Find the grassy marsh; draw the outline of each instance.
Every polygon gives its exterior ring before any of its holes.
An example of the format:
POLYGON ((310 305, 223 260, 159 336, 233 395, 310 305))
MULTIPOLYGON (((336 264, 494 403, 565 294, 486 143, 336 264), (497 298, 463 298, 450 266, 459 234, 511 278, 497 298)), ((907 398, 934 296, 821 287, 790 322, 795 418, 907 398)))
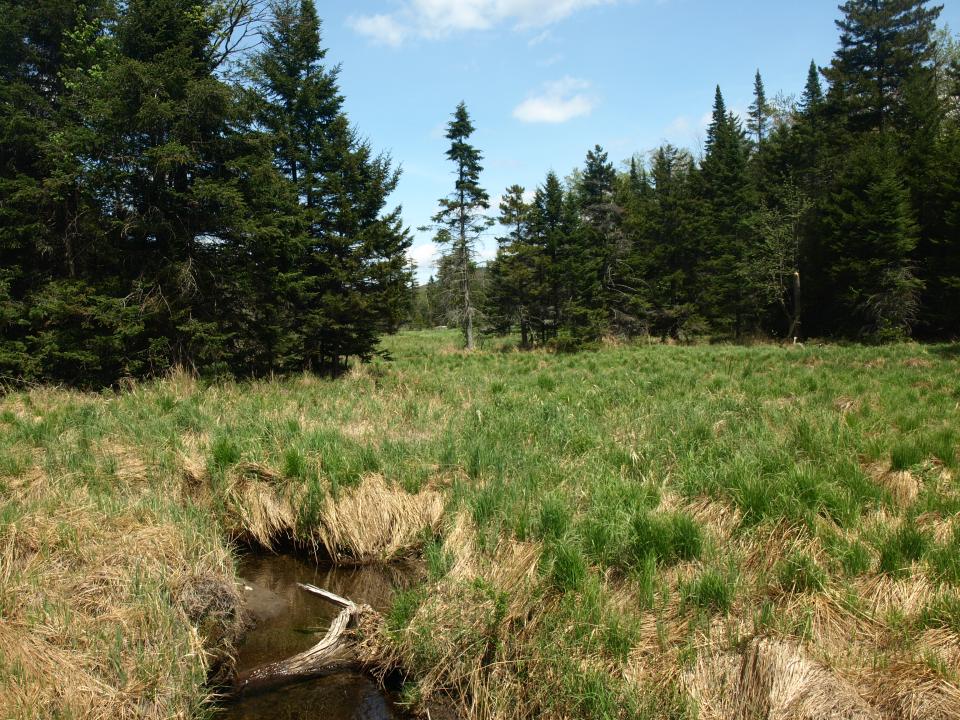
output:
POLYGON ((458 351, 453 333, 404 333, 386 341, 395 361, 358 368, 337 382, 304 377, 243 384, 205 385, 184 374, 100 396, 44 388, 0 397, 0 705, 17 718, 193 718, 204 713, 207 671, 229 655, 240 627, 230 542, 295 542, 342 563, 376 562, 416 552, 427 558, 430 581, 399 598, 378 641, 411 676, 406 695, 414 706, 450 696, 473 718, 570 717, 730 718, 771 717, 960 718, 960 481, 960 355, 954 346, 756 348, 617 346, 571 356, 516 352, 497 346, 471 355, 458 351), (819 697, 840 697, 833 710, 813 711, 819 697))

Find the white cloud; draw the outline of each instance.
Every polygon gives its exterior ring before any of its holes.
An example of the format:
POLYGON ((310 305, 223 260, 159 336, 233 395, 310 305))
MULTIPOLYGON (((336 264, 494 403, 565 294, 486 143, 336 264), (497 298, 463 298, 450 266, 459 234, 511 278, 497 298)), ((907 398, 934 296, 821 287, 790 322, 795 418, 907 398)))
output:
POLYGON ((370 38, 376 42, 393 47, 401 45, 408 33, 408 29, 399 23, 396 18, 390 15, 379 14, 370 16, 352 17, 348 20, 351 27, 357 32, 370 38))
POLYGON ((563 55, 559 53, 553 55, 537 61, 537 66, 545 68, 550 67, 560 62, 564 59, 563 55))
MULTIPOLYGON (((505 23, 517 29, 543 28, 560 21, 580 10, 597 6, 615 4, 623 0, 402 0, 400 8, 392 13, 356 16, 349 18, 348 23, 354 30, 376 42, 396 47, 410 37, 442 38, 458 32, 488 30, 505 23)), ((547 38, 541 34, 533 39, 534 43, 547 38)))
POLYGON ((596 99, 588 93, 591 87, 588 82, 570 77, 566 77, 558 81, 546 84, 539 93, 533 94, 514 109, 513 116, 525 123, 547 123, 556 124, 563 123, 578 117, 589 115, 597 104, 596 99))
POLYGON ((431 268, 439 255, 439 247, 432 241, 427 243, 414 245, 409 248, 407 252, 407 257, 415 262, 418 268, 431 268))
POLYGON ((669 124, 665 130, 668 137, 675 137, 679 135, 686 135, 690 133, 692 129, 692 125, 690 119, 686 116, 678 116, 669 124))
POLYGON ((534 47, 543 43, 552 38, 552 31, 548 29, 542 31, 533 37, 528 41, 528 47, 534 47))
POLYGON ((687 115, 676 116, 664 129, 663 139, 682 147, 687 147, 691 145, 702 144, 702 139, 712 121, 712 112, 708 112, 698 118, 687 115))

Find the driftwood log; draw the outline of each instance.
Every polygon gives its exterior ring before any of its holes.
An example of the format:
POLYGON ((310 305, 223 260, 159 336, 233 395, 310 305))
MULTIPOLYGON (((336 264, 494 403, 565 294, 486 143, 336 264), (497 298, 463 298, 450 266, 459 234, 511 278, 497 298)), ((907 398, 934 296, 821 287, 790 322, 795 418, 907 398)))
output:
POLYGON ((369 606, 356 604, 329 591, 314 586, 297 583, 302 589, 340 608, 340 612, 331 624, 324 638, 310 649, 286 659, 265 665, 238 675, 234 693, 254 692, 298 681, 346 671, 357 671, 365 668, 360 656, 357 636, 355 631, 361 616, 376 613, 369 606))

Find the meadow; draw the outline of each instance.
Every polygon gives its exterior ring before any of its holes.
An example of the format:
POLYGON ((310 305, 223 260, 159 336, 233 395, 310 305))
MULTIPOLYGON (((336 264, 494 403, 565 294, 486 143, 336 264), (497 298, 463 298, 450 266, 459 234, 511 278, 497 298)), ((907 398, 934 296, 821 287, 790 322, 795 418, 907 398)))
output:
POLYGON ((384 666, 407 674, 404 699, 414 713, 442 697, 468 718, 938 719, 960 718, 960 352, 956 345, 777 347, 610 345, 573 355, 518 351, 498 339, 476 353, 461 352, 455 332, 417 332, 386 339, 390 355, 334 381, 305 376, 245 383, 205 383, 185 373, 96 395, 43 387, 0 395, 0 707, 5 718, 202 718, 244 627, 234 554, 241 543, 311 553, 322 562, 360 565, 419 555, 430 570, 425 584, 402 594, 371 642, 379 647, 384 666))

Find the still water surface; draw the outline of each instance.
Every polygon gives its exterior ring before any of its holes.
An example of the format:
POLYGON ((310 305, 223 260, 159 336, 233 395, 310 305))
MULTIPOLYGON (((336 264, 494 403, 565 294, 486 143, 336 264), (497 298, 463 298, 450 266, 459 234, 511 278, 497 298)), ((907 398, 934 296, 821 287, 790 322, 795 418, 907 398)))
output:
MULTIPOLYGON (((382 612, 388 610, 397 590, 408 587, 418 578, 418 570, 410 566, 350 569, 321 568, 296 556, 260 554, 248 556, 240 563, 240 575, 244 580, 247 605, 257 624, 239 650, 237 670, 241 672, 294 655, 314 645, 325 633, 339 609, 298 588, 297 582, 313 584, 359 603, 365 603, 382 612)), ((362 675, 339 674, 247 696, 224 707, 216 716, 217 720, 394 720, 401 717, 378 686, 362 675)))

